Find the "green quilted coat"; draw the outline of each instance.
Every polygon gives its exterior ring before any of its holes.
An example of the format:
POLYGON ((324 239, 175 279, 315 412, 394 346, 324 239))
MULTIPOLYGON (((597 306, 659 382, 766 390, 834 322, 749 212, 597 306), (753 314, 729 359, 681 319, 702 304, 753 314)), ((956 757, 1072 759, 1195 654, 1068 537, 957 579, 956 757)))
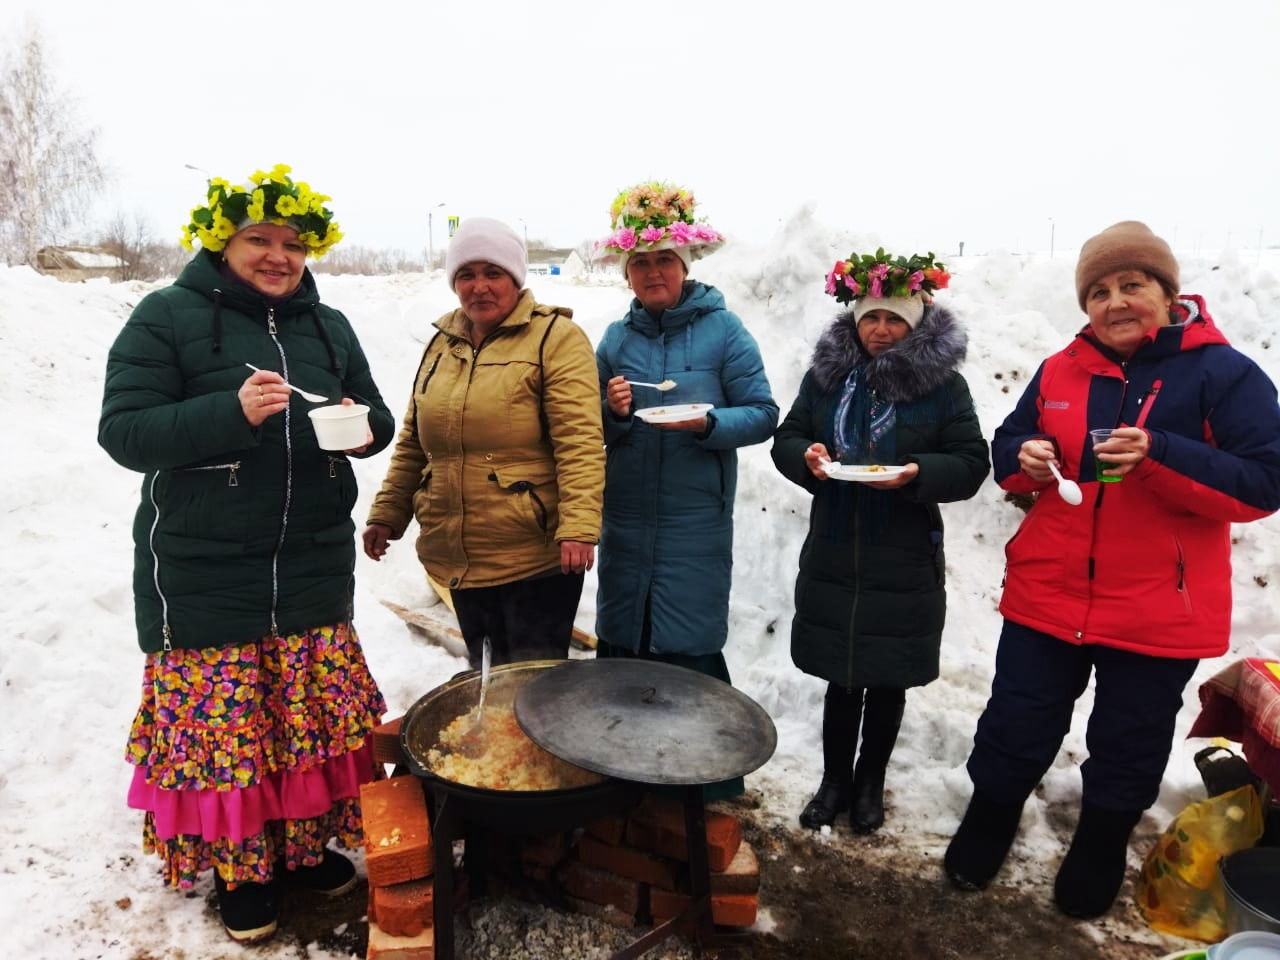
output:
POLYGON ((289 407, 254 429, 245 419, 236 392, 250 372, 245 363, 278 372, 307 390, 368 405, 374 440, 362 456, 372 455, 390 443, 396 425, 377 389, 354 331, 343 314, 321 304, 309 270, 293 298, 274 304, 252 288, 220 272, 218 256, 201 251, 173 284, 142 299, 109 351, 98 442, 122 466, 145 474, 133 527, 135 613, 140 647, 148 652, 172 648, 204 648, 251 641, 271 632, 281 636, 351 617, 356 536, 351 516, 358 488, 347 455, 319 449, 307 411, 312 407, 294 394, 289 407))

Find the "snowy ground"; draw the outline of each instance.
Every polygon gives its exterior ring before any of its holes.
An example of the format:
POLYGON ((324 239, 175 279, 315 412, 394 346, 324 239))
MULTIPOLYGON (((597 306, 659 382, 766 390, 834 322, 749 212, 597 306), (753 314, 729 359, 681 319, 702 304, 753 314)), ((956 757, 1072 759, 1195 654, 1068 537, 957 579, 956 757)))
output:
MULTIPOLYGON (((130 771, 121 757, 141 674, 129 591, 130 525, 141 479, 113 464, 95 443, 106 350, 147 285, 98 282, 65 285, 23 269, 0 268, 0 342, 8 374, 0 383, 6 456, 0 575, 15 636, 0 648, 0 702, 7 728, 0 750, 0 818, 8 840, 0 851, 0 925, 11 956, 128 958, 235 954, 200 898, 185 898, 160 886, 154 860, 139 856, 140 816, 123 805, 130 771)), ((999 622, 996 610, 1005 543, 1021 517, 990 480, 972 501, 946 507, 950 608, 940 681, 909 693, 904 726, 889 774, 891 809, 886 831, 898 847, 939 859, 970 792, 963 765, 989 686, 999 622)), ((764 815, 790 824, 820 776, 818 733, 823 685, 792 667, 788 650, 791 588, 809 506, 803 493, 776 474, 762 445, 742 452, 737 514, 736 578, 727 657, 737 684, 770 711, 780 733, 777 755, 747 782, 764 796, 764 815)), ((1042 358, 1063 344, 1083 322, 1073 296, 1074 253, 946 259, 955 277, 944 298, 968 324, 972 341, 965 371, 988 438, 1042 358)), ((801 211, 766 244, 729 246, 694 272, 720 288, 760 341, 776 399, 786 413, 814 342, 834 312, 821 280, 837 256, 876 246, 879 238, 838 234, 801 211)), ((322 296, 353 319, 392 411, 400 415, 430 322, 457 303, 439 276, 320 277, 322 296)), ((379 601, 419 607, 430 602, 410 543, 405 541, 379 566, 360 559, 356 618, 370 663, 394 714, 461 668, 462 661, 414 637, 379 601)), ((1226 335, 1280 382, 1280 254, 1248 252, 1183 262, 1183 289, 1203 294, 1226 335)), ((1197 713, 1196 685, 1235 657, 1280 654, 1280 518, 1236 528, 1234 632, 1230 657, 1202 664, 1178 722, 1184 732, 1197 713)), ((1058 859, 1078 800, 1086 695, 1065 749, 1026 809, 1009 879, 1039 884, 1058 859)), ((538 299, 570 306, 593 340, 624 310, 630 294, 618 283, 533 279, 538 299)), ((1201 790, 1190 758, 1198 743, 1179 743, 1144 831, 1159 829, 1201 790)), ((386 455, 356 466, 363 486, 358 522, 385 469, 386 455)), ((579 625, 592 629, 594 582, 588 581, 579 625)), ((263 958, 299 955, 279 943, 256 952, 263 958)), ((313 944, 307 957, 341 957, 313 944)))

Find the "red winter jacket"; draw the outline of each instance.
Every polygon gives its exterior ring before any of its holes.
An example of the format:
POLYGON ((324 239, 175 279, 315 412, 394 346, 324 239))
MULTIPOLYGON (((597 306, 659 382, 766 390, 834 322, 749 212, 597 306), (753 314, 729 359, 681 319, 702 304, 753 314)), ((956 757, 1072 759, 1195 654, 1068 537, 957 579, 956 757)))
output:
POLYGON ((1128 362, 1122 362, 1084 330, 1066 348, 1045 361, 992 441, 995 478, 1006 491, 1040 494, 1006 548, 1007 570, 1000 610, 1005 618, 1070 642, 1100 644, 1155 656, 1198 658, 1221 655, 1228 649, 1231 607, 1230 523, 1256 520, 1280 509, 1280 416, 1275 387, 1257 365, 1231 347, 1206 312, 1201 297, 1185 295, 1174 307, 1184 322, 1154 329, 1128 362), (1098 483, 1087 429, 1128 425, 1144 427, 1152 441, 1148 457, 1118 483, 1098 483), (1063 474, 1080 482, 1084 503, 1073 507, 1061 499, 1054 484, 1038 484, 1021 471, 1016 457, 1023 441, 1041 436, 1055 441, 1063 474))

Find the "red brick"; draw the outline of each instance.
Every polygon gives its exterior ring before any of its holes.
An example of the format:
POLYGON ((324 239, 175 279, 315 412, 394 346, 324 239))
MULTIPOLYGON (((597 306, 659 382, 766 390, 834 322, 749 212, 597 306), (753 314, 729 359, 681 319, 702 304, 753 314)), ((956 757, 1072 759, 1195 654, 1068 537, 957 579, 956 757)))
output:
POLYGON ((431 875, 433 869, 432 840, 421 782, 416 777, 402 776, 361 785, 360 792, 365 831, 366 869, 370 886, 385 886, 419 879, 431 875))
POLYGON ((416 937, 426 928, 433 925, 434 886, 432 879, 423 879, 381 887, 371 887, 373 904, 371 916, 385 933, 395 937, 416 937))
MULTIPOLYGON (((687 861, 687 846, 685 840, 685 813, 683 804, 666 801, 655 801, 632 817, 628 825, 627 840, 636 846, 687 861), (637 842, 633 837, 645 837, 648 843, 637 842), (650 825, 657 828, 656 834, 646 828, 650 825)), ((742 830, 740 820, 728 814, 708 811, 705 816, 709 868, 715 872, 724 872, 735 856, 742 841, 742 830)))
POLYGON ((559 870, 559 878, 566 892, 578 898, 594 903, 612 905, 633 916, 638 915, 642 894, 642 885, 637 881, 626 879, 571 859, 559 870))
POLYGON ((434 928, 427 928, 415 937, 399 937, 386 933, 377 923, 369 922, 367 960, 434 960, 434 928))
POLYGON ((615 906, 598 904, 567 895, 565 900, 568 907, 579 913, 602 921, 616 927, 623 929, 630 929, 634 927, 636 922, 635 916, 627 913, 615 906))
POLYGON ((579 860, 588 865, 602 869, 625 878, 648 883, 671 890, 676 889, 677 867, 672 862, 628 846, 611 846, 585 834, 580 840, 577 848, 579 860))
POLYGON ((372 751, 375 762, 380 764, 401 765, 406 763, 406 758, 401 748, 400 739, 401 717, 386 722, 374 728, 372 735, 372 751))
POLYGON ((624 817, 614 816, 594 821, 588 824, 585 829, 586 833, 610 845, 617 845, 623 842, 627 822, 624 817))
MULTIPOLYGON (((758 896, 753 894, 714 894, 712 898, 712 919, 715 924, 723 926, 750 926, 755 923, 758 907, 758 896)), ((650 912, 655 923, 661 922, 674 916, 686 907, 690 901, 689 896, 655 888, 651 890, 650 903, 650 912)))
POLYGON ((753 849, 748 842, 742 841, 737 853, 724 872, 712 872, 710 879, 710 888, 713 894, 756 894, 759 890, 760 881, 758 860, 753 849))

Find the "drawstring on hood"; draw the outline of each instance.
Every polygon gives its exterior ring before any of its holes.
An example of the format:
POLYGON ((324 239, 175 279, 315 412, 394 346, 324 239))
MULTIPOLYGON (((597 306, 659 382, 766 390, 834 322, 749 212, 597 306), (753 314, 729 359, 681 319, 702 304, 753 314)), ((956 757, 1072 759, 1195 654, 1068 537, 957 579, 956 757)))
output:
POLYGON ((212 292, 213 306, 212 335, 212 352, 217 353, 221 352, 222 327, 221 308, 222 292, 220 288, 214 288, 212 292))

